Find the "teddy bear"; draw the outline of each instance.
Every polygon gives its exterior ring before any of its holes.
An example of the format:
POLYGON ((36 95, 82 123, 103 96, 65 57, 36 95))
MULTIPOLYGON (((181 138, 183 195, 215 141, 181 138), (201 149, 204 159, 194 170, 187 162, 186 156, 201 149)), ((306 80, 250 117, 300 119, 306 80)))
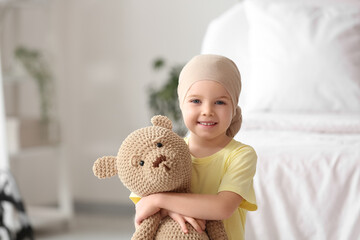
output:
MULTIPOLYGON (((172 123, 170 119, 164 116, 158 115, 151 119, 152 126, 147 127, 136 130, 129 135, 122 143, 119 149, 117 156, 105 156, 97 159, 93 166, 94 175, 101 179, 107 178, 118 175, 122 183, 131 191, 140 197, 144 197, 154 193, 165 192, 189 193, 191 181, 192 161, 188 146, 185 141, 172 130, 172 123)), ((190 224, 186 223, 189 230, 187 234, 183 233, 180 225, 168 216, 162 219, 159 212, 146 219, 137 227, 132 237, 132 240, 139 239, 153 240, 184 239, 202 240, 209 239, 226 240, 227 236, 222 221, 206 221, 206 231, 203 233, 198 233, 190 224)))

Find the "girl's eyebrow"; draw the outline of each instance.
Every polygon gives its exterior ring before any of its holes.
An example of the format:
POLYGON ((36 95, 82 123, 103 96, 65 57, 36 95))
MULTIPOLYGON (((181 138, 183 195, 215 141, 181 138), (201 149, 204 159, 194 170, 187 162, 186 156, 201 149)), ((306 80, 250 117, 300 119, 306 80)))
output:
POLYGON ((219 99, 230 99, 228 96, 224 95, 225 96, 216 97, 219 99))

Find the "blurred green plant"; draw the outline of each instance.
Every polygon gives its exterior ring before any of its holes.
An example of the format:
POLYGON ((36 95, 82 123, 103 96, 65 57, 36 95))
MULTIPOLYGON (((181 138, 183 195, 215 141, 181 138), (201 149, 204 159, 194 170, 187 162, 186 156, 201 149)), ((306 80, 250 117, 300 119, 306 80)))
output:
POLYGON ((50 121, 50 112, 52 96, 52 91, 53 78, 48 66, 41 53, 37 50, 29 49, 22 46, 18 46, 15 50, 14 54, 16 59, 21 63, 25 70, 29 75, 35 81, 37 85, 40 99, 41 122, 45 124, 50 121))
POLYGON ((178 64, 173 66, 167 67, 165 60, 161 58, 156 58, 153 63, 153 69, 158 70, 156 71, 164 70, 164 68, 168 68, 167 78, 164 85, 158 89, 150 87, 149 92, 149 106, 154 116, 155 115, 163 115, 168 117, 172 120, 173 124, 173 129, 178 135, 183 136, 187 133, 187 129, 184 125, 181 112, 178 101, 177 88, 178 83, 179 79, 179 75, 183 66, 182 64, 178 64))

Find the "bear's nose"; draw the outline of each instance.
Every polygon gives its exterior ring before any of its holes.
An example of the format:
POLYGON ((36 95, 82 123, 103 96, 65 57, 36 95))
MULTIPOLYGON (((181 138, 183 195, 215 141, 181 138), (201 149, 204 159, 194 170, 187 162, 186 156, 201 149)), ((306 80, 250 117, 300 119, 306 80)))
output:
POLYGON ((155 162, 153 162, 153 167, 157 167, 155 168, 159 167, 160 163, 164 162, 165 160, 166 162, 166 156, 162 155, 158 156, 160 157, 157 157, 155 162))

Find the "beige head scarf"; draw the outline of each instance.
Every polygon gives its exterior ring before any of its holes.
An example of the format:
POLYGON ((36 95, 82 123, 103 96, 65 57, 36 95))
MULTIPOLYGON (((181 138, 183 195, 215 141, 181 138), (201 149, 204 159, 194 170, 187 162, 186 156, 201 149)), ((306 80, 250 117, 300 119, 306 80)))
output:
POLYGON ((226 134, 230 137, 234 137, 240 129, 242 121, 242 116, 240 107, 238 106, 238 102, 241 89, 241 77, 237 67, 233 61, 223 56, 208 54, 195 56, 187 63, 182 70, 179 77, 178 92, 179 103, 181 109, 187 93, 190 88, 195 82, 203 80, 209 80, 217 82, 224 86, 231 98, 233 109, 233 118, 231 124, 227 130, 226 134))

